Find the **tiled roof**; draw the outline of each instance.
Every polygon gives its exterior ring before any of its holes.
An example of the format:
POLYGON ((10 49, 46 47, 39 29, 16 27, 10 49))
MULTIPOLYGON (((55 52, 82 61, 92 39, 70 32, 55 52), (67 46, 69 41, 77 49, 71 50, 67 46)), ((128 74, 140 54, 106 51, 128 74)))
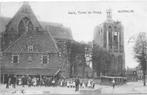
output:
MULTIPOLYGON (((65 27, 61 24, 56 23, 42 22, 40 20, 40 25, 42 26, 44 30, 49 31, 54 38, 57 39, 55 38, 59 39, 63 39, 72 40, 73 39, 72 35, 71 30, 65 27)), ((0 17, 0 33, 5 31, 7 25, 11 19, 12 18, 6 17, 0 17)))
POLYGON ((0 33, 5 31, 6 27, 6 26, 10 20, 12 18, 4 17, 0 17, 0 33))
POLYGON ((67 39, 72 40, 73 39, 72 34, 70 29, 63 26, 62 24, 54 23, 40 22, 40 23, 44 29, 50 32, 54 38, 61 39, 67 39))
POLYGON ((58 51, 58 49, 54 41, 54 39, 52 39, 51 35, 46 31, 34 31, 32 32, 27 32, 25 33, 13 43, 11 44, 10 45, 7 49, 4 50, 4 52, 23 53, 28 53, 28 48, 27 46, 31 44, 32 44, 34 49, 33 50, 34 53, 38 53, 41 52, 46 53, 44 52, 49 53, 57 53, 58 51))

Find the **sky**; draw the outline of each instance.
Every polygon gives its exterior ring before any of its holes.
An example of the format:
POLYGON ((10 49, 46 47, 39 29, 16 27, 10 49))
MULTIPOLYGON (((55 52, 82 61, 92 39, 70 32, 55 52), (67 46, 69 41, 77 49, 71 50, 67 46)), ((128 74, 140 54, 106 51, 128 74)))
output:
MULTIPOLYGON (((83 1, 56 1, 52 2, 48 1, 41 1, 43 2, 35 1, 29 2, 30 5, 36 16, 38 20, 42 21, 60 23, 64 25, 65 27, 69 27, 72 31, 73 37, 76 41, 86 41, 84 42, 92 41, 93 39, 94 28, 98 25, 102 23, 106 20, 106 10, 111 8, 112 12, 112 16, 113 20, 117 21, 121 21, 122 24, 124 28, 124 36, 125 56, 125 61, 126 67, 128 67, 132 68, 138 65, 138 64, 134 58, 134 54, 133 49, 134 41, 128 42, 129 39, 133 39, 136 38, 137 34, 140 32, 147 32, 147 1, 141 1, 137 0, 133 1, 110 1, 112 0, 104 1, 85 1, 81 0, 83 1)), ((3 16, 9 17, 13 17, 23 3, 24 2, 1 2, 0 7, 0 15, 3 16)))

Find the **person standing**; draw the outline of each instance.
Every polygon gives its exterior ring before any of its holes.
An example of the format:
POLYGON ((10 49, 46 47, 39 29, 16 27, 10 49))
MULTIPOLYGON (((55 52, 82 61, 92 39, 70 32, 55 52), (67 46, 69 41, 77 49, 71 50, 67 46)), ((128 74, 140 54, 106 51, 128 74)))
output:
POLYGON ((25 77, 23 75, 21 78, 22 87, 24 87, 25 83, 25 77))
POLYGON ((79 86, 80 82, 79 78, 76 78, 75 81, 75 91, 79 91, 79 86))
POLYGON ((115 79, 112 80, 113 88, 115 88, 115 79))
POLYGON ((12 87, 15 88, 16 82, 16 76, 14 75, 12 75, 11 80, 12 87))
POLYGON ((87 87, 90 88, 91 86, 91 80, 88 80, 87 87))
POLYGON ((6 79, 6 88, 9 88, 10 83, 11 79, 9 74, 6 79))
POLYGON ((22 80, 20 76, 18 79, 18 85, 22 85, 22 80))
POLYGON ((28 75, 27 82, 28 87, 32 86, 31 85, 31 77, 29 76, 28 75))

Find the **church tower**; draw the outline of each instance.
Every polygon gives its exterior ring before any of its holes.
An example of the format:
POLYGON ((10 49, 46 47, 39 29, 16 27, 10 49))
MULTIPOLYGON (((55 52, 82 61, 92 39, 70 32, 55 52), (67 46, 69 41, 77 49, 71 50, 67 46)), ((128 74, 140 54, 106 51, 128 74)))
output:
POLYGON ((121 75, 123 72, 125 68, 125 61, 124 44, 124 39, 123 26, 120 21, 117 21, 113 20, 112 15, 112 11, 113 10, 109 9, 107 10, 106 11, 106 15, 107 13, 106 20, 106 21, 96 27, 94 33, 94 44, 98 45, 99 46, 110 53, 112 58, 111 57, 112 61, 112 62, 109 68, 110 68, 109 72, 114 73, 116 75, 121 75))

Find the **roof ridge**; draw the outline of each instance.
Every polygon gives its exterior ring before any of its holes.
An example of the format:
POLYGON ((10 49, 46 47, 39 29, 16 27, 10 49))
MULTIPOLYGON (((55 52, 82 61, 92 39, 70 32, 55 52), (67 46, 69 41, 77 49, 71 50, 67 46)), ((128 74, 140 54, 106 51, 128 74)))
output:
MULTIPOLYGON (((53 37, 50 32, 47 31, 49 30, 45 30, 51 38, 51 40, 52 40, 57 51, 58 52, 59 51, 56 43, 54 38, 53 37)), ((49 40, 49 37, 48 38, 49 40)))

